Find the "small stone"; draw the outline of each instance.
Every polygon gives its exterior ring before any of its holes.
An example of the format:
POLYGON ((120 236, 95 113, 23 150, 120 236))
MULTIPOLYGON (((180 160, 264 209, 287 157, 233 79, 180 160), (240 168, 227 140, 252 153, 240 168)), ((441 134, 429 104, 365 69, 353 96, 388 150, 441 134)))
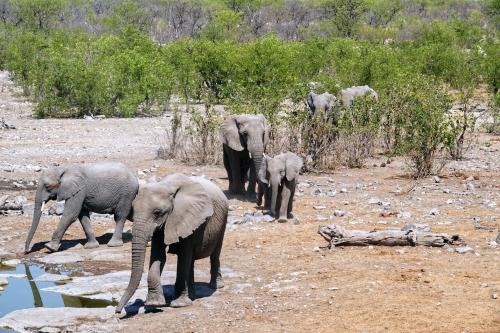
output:
POLYGON ((316 205, 318 206, 314 206, 312 207, 316 210, 322 210, 326 209, 326 206, 320 205, 316 205))
POLYGON ((20 264, 21 262, 21 260, 17 259, 12 259, 4 261, 1 263, 7 266, 11 266, 14 267, 20 264))
POLYGON ((467 190, 467 191, 472 192, 474 192, 475 188, 473 183, 469 182, 469 184, 468 182, 466 186, 467 190))
POLYGON ((318 221, 327 221, 328 219, 328 217, 323 216, 319 215, 315 217, 315 220, 318 221))
POLYGON ((230 210, 228 211, 232 211, 236 210, 241 209, 241 206, 235 205, 229 205, 228 209, 230 210))
POLYGON ((27 201, 26 197, 22 196, 16 196, 14 200, 14 202, 17 206, 21 206, 27 203, 27 201))
POLYGON ((336 196, 336 191, 334 190, 330 191, 329 191, 325 194, 329 197, 333 197, 336 196))
POLYGON ((319 246, 317 246, 313 248, 313 252, 319 252, 320 250, 319 246))
POLYGON ((432 210, 431 208, 430 215, 434 215, 435 216, 440 214, 440 212, 438 208, 433 208, 432 210))
POLYGON ((401 255, 405 254, 405 250, 403 249, 397 249, 396 252, 397 252, 401 255))
POLYGON ((380 166, 381 167, 386 167, 386 163, 384 162, 382 162, 380 166))
POLYGON ((443 193, 449 194, 450 193, 450 189, 446 188, 444 190, 443 188, 443 193))
POLYGON ((400 213, 401 217, 405 218, 406 219, 413 217, 411 216, 413 215, 409 212, 405 211, 401 211, 400 213))
POLYGON ((296 217, 294 216, 291 220, 291 224, 296 225, 300 224, 300 220, 296 217))
POLYGON ((342 217, 346 215, 346 212, 341 210, 335 210, 334 212, 334 216, 338 217, 342 217))
POLYGON ((8 281, 6 277, 4 277, 0 276, 0 286, 3 286, 8 285, 8 281))
POLYGON ((412 230, 426 232, 431 232, 431 228, 430 226, 426 224, 415 223, 411 223, 406 225, 400 230, 405 231, 407 231, 412 230))
POLYGON ((52 207, 50 207, 49 211, 49 215, 53 215, 60 216, 64 213, 64 209, 65 201, 55 201, 54 203, 53 201, 52 207))
POLYGON ((369 204, 373 204, 382 205, 382 201, 377 198, 370 198, 368 201, 369 204))
POLYGON ((481 283, 480 286, 480 288, 486 288, 490 286, 486 283, 481 283))
POLYGON ((459 247, 455 248, 455 252, 460 253, 458 254, 462 254, 471 253, 475 251, 470 247, 466 246, 462 246, 464 247, 459 247))
POLYGON ((441 178, 438 176, 434 176, 433 179, 435 183, 440 183, 441 182, 441 178))
POLYGON ((341 188, 340 192, 343 193, 347 193, 348 192, 346 188, 341 188))
POLYGON ((491 298, 496 300, 498 297, 499 296, 495 293, 494 292, 491 296, 491 298))
POLYGON ((322 194, 322 190, 318 188, 316 188, 313 192, 314 195, 320 195, 322 194))

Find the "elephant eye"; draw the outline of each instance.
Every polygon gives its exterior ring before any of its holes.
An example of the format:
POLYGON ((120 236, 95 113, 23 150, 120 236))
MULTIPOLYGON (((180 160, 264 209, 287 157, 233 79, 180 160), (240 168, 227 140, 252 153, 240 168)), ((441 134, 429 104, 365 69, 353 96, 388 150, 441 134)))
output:
POLYGON ((153 214, 157 217, 161 216, 163 214, 163 210, 159 208, 155 208, 153 211, 153 214))

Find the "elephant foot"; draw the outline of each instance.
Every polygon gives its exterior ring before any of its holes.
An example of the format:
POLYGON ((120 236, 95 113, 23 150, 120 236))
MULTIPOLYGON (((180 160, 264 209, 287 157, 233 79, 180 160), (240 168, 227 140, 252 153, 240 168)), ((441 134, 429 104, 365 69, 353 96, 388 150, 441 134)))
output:
POLYGON ((254 192, 247 192, 246 195, 247 198, 252 201, 257 201, 257 194, 254 192))
POLYGON ((280 223, 284 223, 288 221, 286 216, 281 216, 276 220, 280 223))
POLYGON ((166 302, 163 294, 161 293, 154 292, 149 292, 146 299, 145 305, 155 307, 165 306, 166 304, 166 302))
POLYGON ((87 242, 84 246, 85 249, 92 249, 100 247, 99 246, 99 242, 98 244, 97 240, 92 240, 94 241, 87 241, 87 242))
POLYGON ((44 244, 44 247, 48 249, 51 252, 57 252, 59 248, 60 244, 60 243, 52 241, 49 242, 44 244))
POLYGON ((193 301, 186 295, 184 296, 182 296, 172 301, 171 300, 170 306, 174 308, 177 308, 184 307, 192 305, 193 301))
POLYGON ((123 242, 122 239, 116 239, 112 238, 107 244, 107 246, 112 247, 116 247, 123 246, 123 242))
POLYGON ((219 289, 224 288, 225 285, 223 280, 222 277, 218 277, 215 281, 211 281, 209 285, 210 288, 213 289, 219 289))

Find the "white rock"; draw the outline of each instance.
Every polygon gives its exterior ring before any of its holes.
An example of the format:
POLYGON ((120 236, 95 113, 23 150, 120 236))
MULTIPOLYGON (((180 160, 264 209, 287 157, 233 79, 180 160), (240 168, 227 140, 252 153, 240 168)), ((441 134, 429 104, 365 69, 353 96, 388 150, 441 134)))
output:
POLYGON ((434 176, 433 179, 435 183, 440 183, 441 181, 440 177, 438 176, 434 176))
POLYGON ((343 193, 347 193, 348 192, 346 188, 341 188, 340 192, 343 193))
POLYGON ((312 207, 316 210, 322 210, 326 209, 326 206, 320 205, 316 205, 318 206, 314 206, 312 207))
POLYGON ((21 279, 26 278, 26 276, 25 274, 11 273, 0 273, 0 277, 3 278, 17 278, 21 279))
POLYGON ((370 198, 368 201, 369 204, 373 204, 382 205, 382 201, 380 199, 376 198, 370 198))
POLYGON ((21 333, 36 332, 40 332, 42 328, 48 327, 53 328, 58 328, 65 331, 74 332, 81 332, 85 331, 97 333, 104 332, 115 332, 120 330, 120 323, 114 312, 114 307, 110 306, 105 308, 73 308, 69 307, 57 308, 47 308, 39 307, 14 311, 6 315, 0 319, 0 327, 6 327, 21 333))
POLYGON ((327 221, 328 219, 328 217, 323 216, 319 215, 315 217, 315 220, 318 221, 327 221))
POLYGON ((495 293, 494 292, 491 296, 492 299, 498 299, 498 295, 495 293))
POLYGON ((12 259, 8 260, 2 261, 2 265, 3 264, 7 266, 12 266, 14 267, 20 264, 21 262, 21 260, 17 259, 12 259))
POLYGON ((455 248, 455 252, 460 253, 458 254, 462 254, 471 253, 475 251, 470 247, 464 246, 463 247, 459 247, 455 248))
POLYGON ((313 248, 313 252, 319 252, 320 250, 319 246, 317 246, 313 248))
POLYGON ((450 193, 450 189, 446 188, 444 190, 443 188, 443 193, 447 193, 446 194, 450 193))
POLYGON ((472 182, 468 182, 466 186, 467 191, 472 192, 474 192, 475 188, 473 183, 472 182))
POLYGON ((64 275, 56 274, 46 273, 44 274, 39 276, 33 279, 34 281, 53 282, 67 281, 71 280, 71 277, 64 275))
POLYGON ((39 261, 48 264, 64 264, 71 263, 80 262, 84 260, 82 256, 78 254, 73 254, 65 252, 56 252, 47 255, 43 257, 36 259, 39 261))
POLYGON ((431 208, 430 215, 434 215, 435 216, 440 214, 440 212, 438 208, 433 208, 432 210, 431 208))

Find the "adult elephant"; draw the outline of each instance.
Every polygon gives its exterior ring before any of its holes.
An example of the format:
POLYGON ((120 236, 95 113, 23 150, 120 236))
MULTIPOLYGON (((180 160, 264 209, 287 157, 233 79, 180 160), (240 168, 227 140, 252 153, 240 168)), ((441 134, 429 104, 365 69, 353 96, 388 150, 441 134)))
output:
POLYGON ((229 192, 233 194, 242 194, 245 189, 245 184, 248 178, 247 194, 251 195, 255 195, 255 190, 257 179, 256 174, 260 167, 265 149, 269 141, 270 127, 265 118, 262 114, 254 115, 243 114, 232 116, 225 120, 221 126, 220 131, 223 143, 223 158, 224 164, 229 180, 229 192))
POLYGON ((228 211, 227 199, 222 191, 214 184, 208 180, 200 177, 190 177, 180 174, 171 174, 159 182, 147 184, 141 187, 137 196, 133 203, 134 218, 132 248, 132 265, 131 276, 128 286, 115 311, 119 313, 135 292, 139 285, 142 276, 148 239, 152 236, 151 251, 148 276, 148 293, 145 305, 156 306, 166 305, 160 278, 166 259, 166 246, 169 252, 177 255, 177 272, 175 284, 175 299, 169 304, 173 307, 181 307, 190 305, 195 297, 194 282, 194 261, 201 258, 210 257, 211 271, 210 287, 215 289, 224 287, 220 269, 220 256, 227 219, 228 211))
POLYGON ((311 112, 312 116, 314 116, 321 112, 324 119, 328 119, 330 117, 331 113, 335 111, 335 108, 337 104, 337 100, 335 96, 327 92, 320 94, 315 94, 314 92, 310 92, 307 97, 307 104, 311 112))
POLYGON ((119 162, 101 162, 93 164, 72 164, 48 169, 43 172, 38 182, 33 219, 25 244, 25 253, 29 252, 32 239, 39 224, 44 204, 50 200, 65 201, 63 214, 50 242, 44 245, 51 251, 58 251, 61 239, 69 226, 78 218, 84 230, 87 240, 84 248, 94 248, 99 246, 90 223, 90 212, 113 214, 116 224, 115 231, 107 246, 119 246, 123 245, 122 236, 124 224, 131 210, 132 203, 137 193, 139 186, 137 177, 123 164, 119 162))
POLYGON ((341 90, 340 95, 340 99, 343 106, 347 108, 352 106, 354 102, 357 97, 366 96, 366 95, 371 96, 373 100, 378 101, 378 95, 373 89, 366 85, 362 86, 355 86, 341 90))

